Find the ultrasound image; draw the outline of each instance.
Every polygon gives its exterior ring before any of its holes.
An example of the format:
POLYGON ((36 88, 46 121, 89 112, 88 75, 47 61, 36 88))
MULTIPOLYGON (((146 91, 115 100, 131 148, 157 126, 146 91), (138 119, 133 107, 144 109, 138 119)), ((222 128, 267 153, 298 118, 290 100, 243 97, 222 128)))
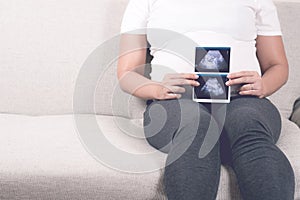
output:
POLYGON ((200 62, 200 66, 205 69, 211 69, 218 70, 222 69, 226 67, 226 63, 223 57, 219 51, 217 50, 210 50, 200 62))
POLYGON ((195 95, 197 99, 227 99, 228 97, 228 91, 229 87, 224 84, 227 80, 227 79, 226 75, 210 74, 199 74, 199 78, 197 80, 200 84, 200 86, 194 87, 194 89, 195 95))
POLYGON ((197 47, 196 50, 195 67, 195 71, 198 72, 229 72, 230 58, 230 48, 228 47, 197 47))
POLYGON ((206 82, 204 86, 200 90, 208 95, 210 94, 212 96, 219 96, 225 93, 225 92, 221 85, 218 81, 217 78, 209 78, 206 82))

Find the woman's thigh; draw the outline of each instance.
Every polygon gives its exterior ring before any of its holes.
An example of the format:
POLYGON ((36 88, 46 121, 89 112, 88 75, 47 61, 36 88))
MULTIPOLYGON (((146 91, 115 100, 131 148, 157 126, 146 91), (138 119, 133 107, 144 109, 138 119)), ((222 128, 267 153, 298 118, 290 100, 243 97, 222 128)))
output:
POLYGON ((261 99, 256 97, 248 96, 241 97, 235 98, 227 106, 226 118, 225 122, 224 129, 229 140, 231 147, 242 138, 247 138, 249 135, 249 139, 260 138, 264 139, 274 144, 276 143, 280 135, 281 129, 281 118, 279 113, 277 109, 269 100, 265 98, 261 99))
POLYGON ((207 108, 201 104, 185 99, 176 99, 172 100, 168 100, 154 101, 149 105, 147 107, 144 113, 144 132, 147 140, 149 144, 163 152, 167 153, 170 149, 174 139, 180 140, 184 140, 186 138, 193 138, 197 133, 198 127, 208 126, 210 121, 211 116, 207 108), (185 128, 188 131, 180 131, 185 128), (180 136, 176 133, 180 132, 180 136))
POLYGON ((232 157, 231 164, 235 172, 239 185, 241 193, 244 199, 293 199, 294 189, 294 175, 293 170, 287 158, 275 144, 279 137, 281 130, 281 120, 279 112, 273 104, 267 99, 261 99, 253 97, 242 97, 233 100, 228 106, 226 120, 225 124, 226 136, 228 136, 229 144, 232 157))

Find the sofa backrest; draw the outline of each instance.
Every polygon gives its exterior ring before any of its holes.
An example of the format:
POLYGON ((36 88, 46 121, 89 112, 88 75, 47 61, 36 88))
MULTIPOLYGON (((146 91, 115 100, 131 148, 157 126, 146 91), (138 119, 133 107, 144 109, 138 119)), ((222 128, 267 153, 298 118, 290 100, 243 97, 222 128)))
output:
MULTIPOLYGON (((115 35, 119 33, 119 28, 124 10, 129 0, 63 0, 59 1, 47 0, 29 0, 27 1, 1 1, 0 24, 1 29, 0 46, 0 113, 16 113, 32 115, 63 114, 73 113, 73 96, 76 80, 79 72, 83 64, 90 54, 101 44, 115 35)), ((111 113, 105 108, 103 113, 111 113)), ((86 108, 83 112, 90 112, 86 108)))
MULTIPOLYGON (((118 54, 118 41, 116 36, 119 32, 119 28, 124 10, 129 0, 63 0, 58 2, 50 0, 30 0, 20 1, 17 5, 11 1, 5 1, 1 3, 0 27, 2 27, 0 42, 0 113, 16 113, 32 115, 65 114, 73 113, 73 103, 80 103, 81 99, 74 99, 74 94, 78 85, 78 78, 82 71, 82 67, 89 62, 95 62, 95 65, 101 65, 101 59, 116 58, 118 54), (90 57, 94 54, 102 50, 107 41, 111 43, 99 61, 90 57)), ((87 113, 93 113, 95 108, 96 114, 117 115, 126 117, 137 118, 141 117, 145 105, 143 101, 123 93, 117 85, 116 72, 116 60, 113 59, 109 66, 99 66, 99 79, 95 88, 93 106, 85 106, 91 102, 81 102, 82 106, 76 107, 76 112, 87 113)), ((277 93, 271 96, 271 99, 286 117, 290 114, 293 102, 300 93, 300 70, 298 66, 299 61, 300 40, 297 36, 297 27, 300 27, 300 3, 290 3, 278 2, 277 5, 284 36, 284 40, 291 70, 289 82, 277 93)), ((90 83, 88 76, 86 82, 82 79, 79 86, 88 88, 90 83)), ((90 73, 91 79, 94 74, 90 73)))

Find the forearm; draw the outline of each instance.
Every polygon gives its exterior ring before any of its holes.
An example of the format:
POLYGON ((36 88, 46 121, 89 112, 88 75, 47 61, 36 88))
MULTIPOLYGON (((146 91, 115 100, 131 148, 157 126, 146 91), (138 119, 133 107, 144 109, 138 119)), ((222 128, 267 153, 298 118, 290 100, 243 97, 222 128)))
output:
POLYGON ((120 86, 122 90, 137 97, 144 99, 155 99, 156 97, 155 91, 159 83, 151 80, 147 78, 136 72, 126 72, 119 79, 120 86))
POLYGON ((185 93, 185 88, 182 86, 186 85, 195 86, 199 86, 199 82, 197 81, 198 77, 196 74, 190 73, 172 73, 166 74, 161 82, 156 82, 148 79, 136 72, 128 71, 119 77, 120 84, 123 90, 135 96, 145 99, 156 99, 161 100, 181 98, 182 94, 185 93))
POLYGON ((120 56, 118 61, 117 74, 120 86, 122 90, 130 94, 138 97, 144 99, 155 99, 155 82, 143 76, 145 67, 146 57, 147 44, 146 35, 126 34, 122 34, 120 42, 120 56))
POLYGON ((288 62, 285 53, 283 41, 281 36, 258 36, 256 40, 257 55, 261 69, 262 73, 263 96, 265 97, 270 95, 277 91, 279 88, 285 84, 288 78, 288 62))
POLYGON ((288 78, 288 66, 283 66, 283 64, 277 64, 279 65, 275 65, 269 68, 265 72, 262 76, 262 82, 264 90, 264 95, 265 97, 269 96, 275 92, 285 84, 288 78))

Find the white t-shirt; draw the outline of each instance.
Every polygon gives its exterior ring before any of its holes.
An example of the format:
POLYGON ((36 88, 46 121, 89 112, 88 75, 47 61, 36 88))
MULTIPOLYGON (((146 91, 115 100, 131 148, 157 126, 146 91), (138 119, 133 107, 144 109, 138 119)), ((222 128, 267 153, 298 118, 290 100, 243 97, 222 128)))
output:
POLYGON ((230 71, 253 70, 261 73, 258 61, 256 55, 255 40, 258 35, 274 36, 282 34, 275 6, 271 0, 130 0, 124 15, 121 27, 121 33, 138 34, 147 34, 147 38, 151 46, 151 53, 154 57, 152 61, 152 72, 151 76, 156 80, 161 80, 164 74, 172 71, 181 72, 194 72, 195 50, 195 46, 210 47, 231 47, 230 66, 230 71))

